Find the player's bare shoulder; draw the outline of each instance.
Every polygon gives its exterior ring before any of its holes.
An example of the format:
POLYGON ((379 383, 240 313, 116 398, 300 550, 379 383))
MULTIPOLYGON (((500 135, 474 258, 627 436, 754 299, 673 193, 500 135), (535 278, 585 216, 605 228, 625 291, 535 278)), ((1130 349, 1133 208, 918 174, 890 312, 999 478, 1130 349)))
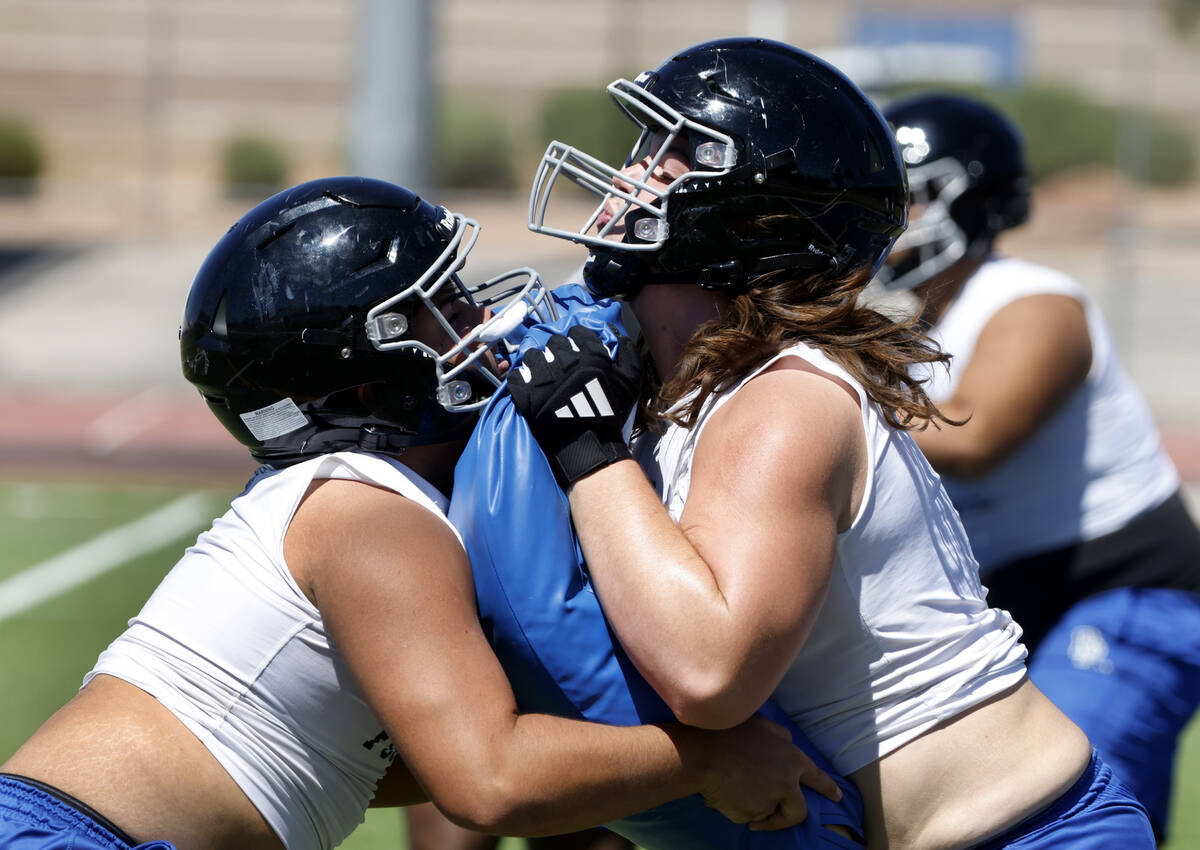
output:
POLYGON ((710 428, 730 428, 762 440, 773 440, 793 449, 798 442, 807 445, 821 444, 831 447, 845 438, 861 433, 861 414, 858 395, 854 388, 840 377, 820 370, 800 357, 784 357, 745 383, 714 416, 710 428))
POLYGON ((720 463, 723 476, 743 479, 748 487, 794 503, 808 498, 826 504, 836 513, 839 530, 851 523, 865 488, 868 455, 858 394, 844 379, 816 369, 799 357, 787 357, 747 382, 713 416, 695 453, 695 475, 700 476, 706 463, 720 463))
POLYGON ((388 569, 420 570, 427 564, 446 564, 465 558, 461 545, 444 520, 427 507, 393 490, 360 481, 337 479, 324 479, 313 483, 293 518, 285 539, 285 558, 299 586, 312 598, 314 588, 324 582, 349 580, 349 574, 364 573, 373 564, 391 565, 388 569))

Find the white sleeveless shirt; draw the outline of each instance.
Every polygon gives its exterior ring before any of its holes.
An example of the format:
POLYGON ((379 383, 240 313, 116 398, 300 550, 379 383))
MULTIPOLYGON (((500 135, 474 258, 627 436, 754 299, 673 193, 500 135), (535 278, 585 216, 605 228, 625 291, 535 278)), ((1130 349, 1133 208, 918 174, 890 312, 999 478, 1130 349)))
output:
POLYGON ((981 331, 997 312, 1019 298, 1042 294, 1066 295, 1083 304, 1092 346, 1092 365, 1084 382, 1034 435, 993 471, 974 480, 944 475, 944 483, 962 518, 983 573, 1022 557, 1097 538, 1120 528, 1136 516, 1160 504, 1180 487, 1178 473, 1162 446, 1151 412, 1119 361, 1108 327, 1095 305, 1077 282, 1061 272, 1016 259, 994 258, 985 263, 968 281, 930 335, 953 357, 948 369, 940 366, 918 372, 930 379, 925 388, 935 403, 952 397, 981 331))
POLYGON ((189 548, 122 634, 104 651, 83 684, 101 672, 126 680, 160 700, 208 747, 290 850, 328 850, 341 842, 363 819, 378 782, 395 756, 395 749, 328 636, 320 614, 296 584, 283 557, 284 536, 312 480, 334 478, 366 482, 393 490, 425 507, 445 521, 446 499, 435 488, 397 461, 377 455, 341 451, 277 470, 262 467, 224 515, 189 548))
POLYGON ((869 462, 863 502, 850 528, 838 535, 829 592, 809 637, 772 696, 844 775, 867 765, 947 719, 1019 682, 1025 671, 1021 630, 1007 613, 989 608, 963 528, 935 473, 907 433, 889 427, 856 380, 817 349, 799 343, 768 361, 728 391, 709 399, 691 430, 671 423, 658 441, 646 440, 638 446, 638 457, 675 521, 682 515, 690 488, 692 458, 710 417, 751 379, 784 356, 797 356, 850 384, 858 394, 869 462))

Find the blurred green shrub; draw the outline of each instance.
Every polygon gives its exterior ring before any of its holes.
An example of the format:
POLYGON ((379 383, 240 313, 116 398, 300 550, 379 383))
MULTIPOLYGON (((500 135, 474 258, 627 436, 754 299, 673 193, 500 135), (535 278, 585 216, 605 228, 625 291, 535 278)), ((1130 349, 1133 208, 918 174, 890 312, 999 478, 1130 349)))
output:
POLYGON ((1094 102, 1075 90, 1053 85, 1038 85, 995 94, 990 99, 1021 128, 1025 137, 1030 167, 1036 179, 1077 167, 1110 164, 1116 160, 1117 119, 1115 111, 1094 102))
POLYGON ((261 133, 249 131, 239 131, 230 136, 222 150, 222 180, 227 194, 238 199, 260 199, 284 189, 289 165, 285 150, 278 141, 261 133))
POLYGON ((1180 35, 1187 36, 1194 32, 1200 22, 1200 0, 1168 0, 1167 8, 1172 24, 1180 35))
POLYGON ((437 185, 446 188, 474 188, 508 190, 526 187, 547 144, 555 139, 570 143, 609 162, 623 163, 637 137, 637 129, 614 104, 601 85, 591 87, 575 87, 552 90, 537 104, 531 121, 522 122, 478 92, 451 91, 436 100, 433 157, 437 185))
POLYGON ((0 117, 0 194, 24 194, 32 191, 35 180, 43 173, 44 159, 39 141, 30 126, 19 117, 0 117))
POLYGON ((541 104, 537 125, 542 147, 537 152, 540 157, 545 145, 555 139, 576 147, 610 164, 623 164, 637 139, 639 129, 612 100, 601 84, 594 87, 557 89, 547 94, 541 104))
POLYGON ((442 187, 457 188, 511 189, 517 185, 514 162, 514 146, 512 132, 504 113, 477 95, 450 93, 438 100, 435 115, 434 163, 437 184, 442 187))
POLYGON ((1163 117, 1151 114, 1133 114, 1130 120, 1144 120, 1148 122, 1148 159, 1145 179, 1150 185, 1163 186, 1181 185, 1197 177, 1197 151, 1195 138, 1181 127, 1163 117))
POLYGON ((1099 103, 1078 90, 1060 84, 1037 83, 1013 89, 991 89, 943 85, 909 87, 893 92, 895 96, 925 89, 951 90, 979 98, 1001 110, 1019 126, 1024 134, 1030 170, 1036 180, 1076 168, 1091 166, 1128 167, 1145 172, 1128 174, 1134 178, 1158 186, 1180 185, 1192 179, 1196 172, 1196 140, 1186 131, 1165 117, 1142 110, 1134 111, 1119 109, 1099 103), (1118 136, 1125 122, 1142 122, 1147 146, 1145 168, 1140 170, 1137 163, 1118 161, 1118 136))

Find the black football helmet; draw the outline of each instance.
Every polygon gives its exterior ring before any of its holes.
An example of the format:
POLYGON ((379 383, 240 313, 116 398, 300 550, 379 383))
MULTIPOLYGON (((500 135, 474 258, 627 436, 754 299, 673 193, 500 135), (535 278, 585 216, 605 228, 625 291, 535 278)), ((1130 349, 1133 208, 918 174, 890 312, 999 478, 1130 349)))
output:
POLYGON ((396 452, 407 446, 442 442, 464 433, 501 381, 484 354, 532 313, 544 320, 554 308, 536 273, 524 267, 472 286, 458 277, 480 232, 477 222, 426 202, 404 188, 378 180, 338 177, 311 181, 283 191, 248 211, 212 249, 191 286, 180 331, 182 370, 223 425, 261 462, 282 465, 325 452, 349 449, 396 452), (440 308, 459 299, 475 307, 505 304, 495 316, 460 337, 440 308), (411 331, 420 310, 429 310, 446 337, 444 346, 414 338, 411 331))
POLYGON ((688 281, 737 292, 750 276, 777 268, 845 271, 877 268, 906 223, 907 185, 896 142, 886 123, 865 95, 838 70, 808 53, 779 42, 748 37, 704 42, 681 52, 635 80, 617 79, 606 90, 642 132, 626 164, 648 160, 649 171, 659 164, 673 144, 690 150, 690 169, 663 191, 620 174, 619 169, 557 140, 547 147, 534 181, 529 206, 529 229, 586 244, 592 252, 586 275, 590 286, 601 295, 632 294, 644 283, 688 281), (559 176, 600 197, 601 202, 577 230, 546 224, 546 212, 559 176), (601 214, 612 199, 618 199, 622 212, 597 229, 601 214), (625 234, 620 240, 610 232, 624 214, 625 234))
POLYGON ((897 244, 897 250, 889 267, 881 270, 880 279, 886 288, 899 290, 912 289, 960 260, 986 254, 998 233, 1026 222, 1030 209, 1030 185, 1021 136, 1014 124, 990 106, 958 94, 924 93, 898 100, 885 107, 884 114, 894 128, 908 174, 912 204, 921 210, 897 244))

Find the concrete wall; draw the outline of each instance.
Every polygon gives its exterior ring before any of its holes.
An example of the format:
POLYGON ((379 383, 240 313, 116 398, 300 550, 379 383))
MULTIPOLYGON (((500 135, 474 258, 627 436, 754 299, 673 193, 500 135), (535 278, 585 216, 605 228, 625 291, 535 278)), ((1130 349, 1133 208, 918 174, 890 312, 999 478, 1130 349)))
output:
MULTIPOLYGON (((45 319, 67 303, 109 302, 121 292, 140 311, 168 286, 185 286, 197 260, 248 204, 222 199, 216 178, 219 146, 236 128, 260 128, 287 142, 295 180, 341 171, 349 89, 354 73, 355 0, 0 0, 0 113, 24 114, 37 128, 49 149, 49 175, 35 196, 0 199, 0 253, 9 245, 94 245, 123 259, 111 268, 88 261, 23 289, 25 297, 47 299, 18 314, 7 297, 8 321, 45 335, 45 319), (187 244, 180 267, 167 269, 157 247, 168 239, 187 244), (146 256, 127 243, 149 237, 146 256)), ((1171 35, 1154 0, 940 0, 817 0, 718 2, 704 0, 442 0, 434 8, 436 79, 441 88, 475 89, 520 119, 529 117, 542 91, 567 84, 595 85, 651 66, 674 49, 706 38, 746 32, 753 13, 769 21, 772 9, 787 12, 783 30, 760 32, 815 50, 844 45, 857 18, 874 10, 1014 15, 1030 76, 1067 79, 1113 102, 1136 100, 1200 125, 1200 35, 1183 41, 1171 35)), ((1200 402, 1195 389, 1200 353, 1195 344, 1200 298, 1194 275, 1200 261, 1200 184, 1182 192, 1140 193, 1110 176, 1042 187, 1033 224, 1012 235, 1014 251, 1073 273, 1101 298, 1132 370, 1163 421, 1194 422, 1200 402)), ((581 261, 570 245, 528 234, 520 196, 448 199, 487 223, 486 242, 496 269, 529 262, 551 275, 581 261)), ((172 293, 163 313, 178 310, 172 293)))
MULTIPOLYGON (((50 168, 40 198, 18 214, 0 208, 0 240, 25 238, 65 220, 79 238, 105 238, 137 222, 142 229, 189 227, 197 207, 219 203, 218 168, 220 145, 238 129, 261 130, 287 143, 294 181, 343 170, 348 94, 353 79, 356 2, 346 0, 0 0, 0 114, 15 113, 29 119, 45 142, 50 168)), ((1015 15, 1031 76, 1066 78, 1113 102, 1134 100, 1173 113, 1200 131, 1200 37, 1173 38, 1162 14, 1151 0, 1044 0, 1040 2, 884 0, 751 0, 743 3, 667 0, 649 4, 628 0, 444 0, 434 5, 435 81, 441 89, 471 89, 493 100, 518 120, 530 118, 544 90, 568 84, 594 85, 650 67, 674 49, 706 38, 745 33, 758 21, 763 33, 818 51, 844 44, 857 17, 873 11, 1015 15)))

